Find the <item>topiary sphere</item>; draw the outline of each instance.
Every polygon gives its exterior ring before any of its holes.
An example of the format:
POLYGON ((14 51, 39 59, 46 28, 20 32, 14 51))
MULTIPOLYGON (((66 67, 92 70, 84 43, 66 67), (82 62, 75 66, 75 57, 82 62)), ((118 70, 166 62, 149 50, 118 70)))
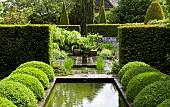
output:
POLYGON ((18 106, 14 105, 14 103, 6 98, 0 97, 0 107, 16 107, 18 106))
POLYGON ((143 62, 133 61, 135 62, 129 62, 122 67, 119 72, 118 75, 120 78, 121 79, 126 71, 130 69, 131 68, 138 66, 151 66, 143 62))
POLYGON ((139 66, 132 68, 126 71, 121 80, 122 87, 123 86, 126 90, 126 86, 127 86, 129 81, 135 76, 141 73, 148 72, 160 72, 160 71, 150 66, 139 66))
POLYGON ((144 88, 138 93, 133 102, 133 107, 155 107, 166 99, 169 99, 170 97, 170 82, 169 80, 167 81, 157 81, 153 83, 152 83, 144 88))
POLYGON ((34 95, 32 91, 24 85, 18 82, 10 81, 1 81, 0 84, 0 97, 2 97, 7 98, 7 99, 12 101, 17 107, 37 107, 37 100, 34 95))
POLYGON ((162 80, 166 80, 170 79, 170 76, 162 73, 160 72, 144 72, 146 73, 142 73, 138 75, 133 77, 129 82, 127 86, 126 95, 127 100, 132 101, 133 101, 136 95, 146 86, 156 81, 162 80))
POLYGON ((46 73, 47 76, 50 82, 52 82, 54 79, 54 72, 53 68, 49 65, 43 62, 39 61, 30 61, 22 64, 18 67, 17 68, 17 69, 27 67, 33 67, 37 68, 41 70, 45 73, 46 73))
POLYGON ((13 81, 18 82, 24 85, 30 89, 32 92, 33 90, 33 92, 36 97, 36 99, 40 100, 44 98, 45 94, 44 89, 42 85, 39 80, 35 77, 27 74, 21 74, 17 73, 19 74, 14 74, 9 76, 2 80, 3 81, 13 81))
POLYGON ((163 102, 156 106, 157 107, 170 107, 170 99, 167 99, 163 101, 163 102))
POLYGON ((20 73, 21 74, 27 74, 31 75, 35 77, 40 81, 44 88, 48 88, 49 86, 49 80, 46 74, 41 70, 37 68, 31 67, 27 67, 23 68, 17 69, 10 74, 11 75, 20 73))

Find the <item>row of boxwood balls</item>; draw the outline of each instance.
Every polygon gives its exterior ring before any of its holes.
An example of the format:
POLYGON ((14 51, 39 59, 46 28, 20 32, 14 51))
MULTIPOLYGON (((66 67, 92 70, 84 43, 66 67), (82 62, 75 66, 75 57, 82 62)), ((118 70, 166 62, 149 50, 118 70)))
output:
POLYGON ((170 76, 161 72, 158 70, 143 62, 133 61, 135 62, 130 62, 124 65, 119 72, 118 75, 120 77, 120 81, 126 92, 126 97, 128 101, 132 102, 132 106, 135 107, 170 107, 170 76))
POLYGON ((45 91, 43 91, 49 87, 49 82, 52 82, 54 79, 54 72, 53 68, 49 65, 43 62, 39 61, 30 61, 22 64, 18 67, 7 77, 0 81, 0 107, 37 107, 38 105, 38 101, 42 100, 45 96, 45 91))

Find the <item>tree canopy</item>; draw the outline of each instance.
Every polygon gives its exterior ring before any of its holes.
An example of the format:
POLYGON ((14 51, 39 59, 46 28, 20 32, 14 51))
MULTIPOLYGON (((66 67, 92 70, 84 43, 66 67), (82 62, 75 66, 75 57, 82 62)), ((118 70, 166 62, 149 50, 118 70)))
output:
POLYGON ((146 13, 146 11, 150 4, 152 0, 121 0, 119 1, 118 2, 118 6, 112 9, 109 14, 108 16, 109 18, 109 23, 134 23, 139 22, 139 23, 144 21, 144 17, 146 13))
POLYGON ((27 9, 28 11, 28 9, 32 11, 30 16, 28 16, 28 20, 29 19, 31 23, 36 24, 36 23, 40 24, 47 23, 59 24, 60 12, 61 14, 62 8, 62 2, 65 1, 67 10, 70 11, 72 8, 74 4, 75 3, 71 1, 73 0, 7 0, 3 2, 4 4, 5 10, 5 14, 7 10, 8 12, 8 9, 12 7, 16 7, 17 12, 18 11, 22 11, 23 9, 27 9))

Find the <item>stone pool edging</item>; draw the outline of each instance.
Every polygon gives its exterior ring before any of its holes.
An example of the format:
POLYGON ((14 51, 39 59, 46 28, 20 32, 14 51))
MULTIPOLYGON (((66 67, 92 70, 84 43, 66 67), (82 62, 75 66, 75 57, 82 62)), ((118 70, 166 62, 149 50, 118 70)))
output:
POLYGON ((126 95, 125 90, 120 82, 120 80, 119 76, 115 74, 116 75, 113 75, 114 80, 115 84, 116 87, 119 93, 120 94, 122 94, 120 95, 124 98, 123 99, 128 107, 132 107, 132 103, 130 102, 126 99, 126 95))
POLYGON ((56 76, 52 82, 50 82, 50 85, 48 89, 45 89, 45 95, 44 99, 43 99, 40 101, 38 101, 38 107, 45 107, 45 105, 48 100, 52 90, 53 90, 54 87, 56 82, 56 76))
MULTIPOLYGON (((114 81, 112 82, 114 82, 117 89, 120 95, 121 95, 127 106, 128 107, 132 107, 132 103, 128 101, 127 102, 125 91, 123 87, 120 83, 120 78, 116 75, 114 75, 112 76, 114 81)), ((43 99, 40 101, 38 101, 38 107, 45 107, 46 104, 53 89, 55 85, 55 83, 58 83, 56 81, 58 77, 55 77, 52 83, 51 81, 50 84, 49 88, 45 90, 45 95, 44 99, 43 99)))

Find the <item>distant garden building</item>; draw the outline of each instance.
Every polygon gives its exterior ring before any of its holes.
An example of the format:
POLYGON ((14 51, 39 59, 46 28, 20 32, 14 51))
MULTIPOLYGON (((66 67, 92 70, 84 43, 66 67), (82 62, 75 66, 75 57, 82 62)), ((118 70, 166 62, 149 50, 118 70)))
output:
MULTIPOLYGON (((118 5, 118 0, 104 0, 105 10, 108 11, 109 9, 114 7, 118 5)), ((95 0, 95 6, 96 4, 95 11, 98 12, 99 11, 100 5, 101 0, 95 0)))

